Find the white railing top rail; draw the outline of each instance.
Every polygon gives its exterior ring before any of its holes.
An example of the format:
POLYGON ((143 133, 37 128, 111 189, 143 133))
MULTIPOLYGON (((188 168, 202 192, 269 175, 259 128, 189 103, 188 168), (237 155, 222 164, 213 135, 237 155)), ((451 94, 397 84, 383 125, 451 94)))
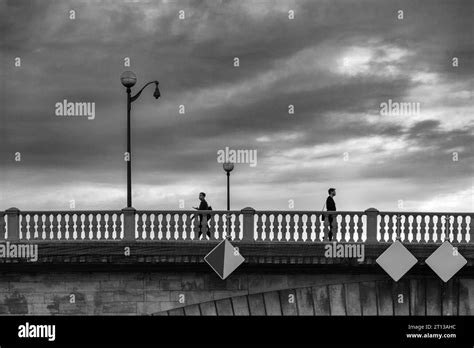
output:
MULTIPOLYGON (((123 210, 80 210, 73 209, 69 210, 20 210, 19 214, 98 214, 112 214, 123 213, 123 210)), ((366 214, 368 211, 339 211, 305 210, 294 210, 255 210, 255 214, 338 214, 366 214)), ((409 211, 375 211, 377 210, 368 212, 387 215, 447 215, 470 216, 474 216, 474 212, 431 212, 409 211)), ((194 213, 197 211, 211 213, 226 213, 239 214, 246 209, 238 210, 205 210, 183 209, 172 209, 168 210, 156 209, 135 210, 136 213, 194 213)), ((8 211, 0 211, 0 214, 4 215, 8 211)))
POLYGON ((223 214, 221 213, 228 214, 226 213, 233 214, 240 214, 243 212, 240 210, 228 210, 230 211, 224 210, 194 210, 177 209, 175 210, 136 210, 137 215, 138 214, 149 213, 155 214, 153 213, 174 214, 190 213, 194 214, 198 212, 201 213, 212 213, 223 214))
POLYGON ((120 210, 78 210, 72 209, 74 210, 49 210, 35 211, 31 210, 18 212, 22 215, 26 215, 26 214, 30 215, 37 214, 115 214, 122 213, 122 211, 120 210))

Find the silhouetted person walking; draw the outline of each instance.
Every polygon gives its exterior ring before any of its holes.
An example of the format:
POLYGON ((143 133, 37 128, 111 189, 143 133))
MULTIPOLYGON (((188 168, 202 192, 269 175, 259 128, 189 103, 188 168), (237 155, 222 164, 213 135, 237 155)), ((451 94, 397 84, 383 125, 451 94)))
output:
MULTIPOLYGON (((199 207, 193 207, 194 209, 199 210, 212 210, 212 209, 208 204, 205 198, 206 196, 205 192, 200 192, 199 197, 200 203, 199 207)), ((203 224, 202 225, 203 215, 199 213, 199 232, 198 239, 201 237, 203 224)), ((207 220, 206 219, 205 226, 207 227, 207 231, 206 235, 210 237, 211 237, 211 235, 207 221, 211 218, 210 214, 207 215, 207 220)))
MULTIPOLYGON (((331 187, 328 191, 329 196, 327 197, 326 204, 326 210, 329 211, 336 211, 336 205, 333 197, 336 196, 336 189, 331 187)), ((333 236, 333 222, 334 216, 328 214, 329 231, 328 236, 329 241, 331 241, 333 236)))

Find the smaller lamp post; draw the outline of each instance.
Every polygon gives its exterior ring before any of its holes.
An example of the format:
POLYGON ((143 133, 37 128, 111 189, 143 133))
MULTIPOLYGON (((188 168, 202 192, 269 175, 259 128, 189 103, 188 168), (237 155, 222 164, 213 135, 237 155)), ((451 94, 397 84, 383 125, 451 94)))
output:
POLYGON ((227 209, 229 212, 230 208, 230 173, 234 168, 234 164, 230 162, 227 162, 223 164, 223 168, 225 172, 226 170, 227 176, 227 209))
POLYGON ((234 164, 230 162, 227 162, 223 164, 223 168, 227 175, 227 212, 228 210, 226 221, 227 229, 227 238, 230 238, 230 219, 231 219, 229 211, 230 211, 230 173, 234 168, 234 164))

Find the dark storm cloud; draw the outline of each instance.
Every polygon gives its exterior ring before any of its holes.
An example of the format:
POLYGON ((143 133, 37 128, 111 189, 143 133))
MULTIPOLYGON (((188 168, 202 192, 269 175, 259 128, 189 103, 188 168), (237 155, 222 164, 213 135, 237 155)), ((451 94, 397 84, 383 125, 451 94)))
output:
MULTIPOLYGON (((473 104, 465 95, 472 80, 472 26, 468 1, 403 1, 396 3, 385 1, 171 1, 167 2, 83 1, 29 1, 1 2, 1 53, 8 85, 2 89, 4 138, 0 151, 6 175, 6 197, 20 206, 29 205, 27 194, 39 196, 59 182, 72 189, 77 182, 90 188, 106 183, 121 190, 124 181, 125 121, 125 94, 118 78, 123 70, 131 69, 137 73, 140 85, 148 79, 160 79, 162 98, 156 102, 147 89, 133 108, 134 179, 137 185, 158 185, 162 191, 172 192, 202 177, 215 182, 221 173, 216 158, 216 151, 226 146, 258 150, 259 165, 253 170, 241 168, 246 177, 235 178, 242 192, 254 192, 249 180, 265 192, 276 182, 291 187, 295 183, 323 182, 331 177, 350 183, 368 179, 378 182, 401 179, 425 186, 427 172, 435 181, 452 180, 464 191, 471 168, 465 159, 472 159, 472 124, 465 119, 473 104), (389 100, 417 100, 425 97, 423 119, 384 118, 379 115, 380 103, 389 100), (63 100, 96 102, 95 120, 59 118, 54 115, 54 104, 63 100), (456 170, 441 166, 452 151, 459 151, 462 160, 456 170), (13 187, 31 182, 33 172, 35 185, 16 195, 13 187), (460 58, 460 68, 454 70, 450 61, 455 54, 460 58), (22 68, 13 67, 14 57, 22 57, 22 68), (14 163, 14 152, 22 152, 22 163, 14 163), (396 20, 399 8, 404 9, 405 21, 396 20), (132 68, 123 67, 124 57, 131 57, 132 68), (345 152, 352 154, 349 163, 340 160, 345 152), (288 9, 295 9, 295 20, 288 20, 288 9), (295 115, 288 115, 288 104, 295 104, 295 115), (181 103, 186 107, 186 115, 177 114, 181 103), (179 10, 185 10, 186 20, 178 20, 179 10), (75 21, 68 19, 70 9, 76 11, 75 21), (233 67, 234 56, 240 59, 240 68, 233 67), (453 113, 456 123, 446 128, 453 113), (377 163, 369 165, 369 158, 375 158, 377 163)), ((141 204, 147 206, 147 195, 140 191, 141 204)), ((107 204, 121 205, 114 195, 107 204)), ((270 192, 267 203, 270 208, 273 200, 270 192)))

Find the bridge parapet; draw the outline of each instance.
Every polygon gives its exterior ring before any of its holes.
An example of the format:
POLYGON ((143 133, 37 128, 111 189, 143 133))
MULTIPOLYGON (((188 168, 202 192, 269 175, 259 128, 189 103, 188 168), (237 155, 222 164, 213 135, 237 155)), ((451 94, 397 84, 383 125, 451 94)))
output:
POLYGON ((211 240, 220 240, 229 235, 234 241, 257 242, 326 242, 331 227, 338 242, 364 242, 368 244, 393 241, 398 238, 401 242, 412 244, 436 244, 446 240, 462 244, 472 244, 471 234, 474 230, 474 213, 414 212, 383 212, 373 208, 362 211, 343 211, 333 212, 311 211, 257 211, 251 208, 230 211, 146 210, 137 210, 130 208, 118 210, 21 211, 14 207, 0 213, 0 240, 17 241, 142 241, 189 241, 204 238, 211 240))

